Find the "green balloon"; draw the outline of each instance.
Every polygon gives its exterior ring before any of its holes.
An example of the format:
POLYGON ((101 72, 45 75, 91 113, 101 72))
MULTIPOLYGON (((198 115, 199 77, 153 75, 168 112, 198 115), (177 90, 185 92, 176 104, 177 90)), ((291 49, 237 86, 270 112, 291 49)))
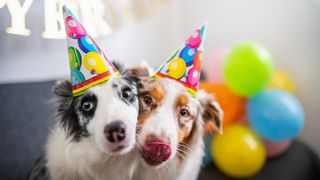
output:
POLYGON ((247 42, 239 44, 233 48, 227 57, 224 66, 224 77, 227 84, 231 90, 238 94, 242 96, 250 96, 255 94, 262 90, 267 84, 272 74, 274 65, 273 60, 269 51, 259 44, 247 42))
POLYGON ((68 49, 69 60, 70 68, 73 69, 77 69, 79 70, 81 66, 81 55, 79 51, 75 48, 70 46, 68 49))

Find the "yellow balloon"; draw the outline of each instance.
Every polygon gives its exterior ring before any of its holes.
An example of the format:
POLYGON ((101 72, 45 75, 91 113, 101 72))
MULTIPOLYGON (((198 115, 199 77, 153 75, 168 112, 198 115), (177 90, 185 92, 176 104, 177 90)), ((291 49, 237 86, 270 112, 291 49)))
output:
POLYGON ((84 65, 87 70, 91 72, 91 74, 101 74, 108 71, 108 69, 105 62, 104 61, 101 57, 100 55, 95 52, 88 52, 84 57, 84 65))
POLYGON ((234 124, 224 129, 223 135, 217 135, 213 138, 213 142, 211 146, 211 151, 213 159, 217 167, 226 174, 233 177, 239 178, 243 178, 251 176, 257 173, 263 166, 266 158, 264 146, 261 140, 252 130, 247 127, 243 125, 238 124, 234 124))
POLYGON ((176 79, 180 79, 185 75, 186 71, 186 64, 184 60, 180 58, 177 58, 173 60, 168 64, 168 75, 173 78, 176 79))
POLYGON ((268 86, 268 88, 273 89, 278 89, 286 91, 290 93, 294 93, 295 90, 292 79, 291 78, 286 72, 279 70, 275 70, 273 73, 272 78, 269 83, 268 86))

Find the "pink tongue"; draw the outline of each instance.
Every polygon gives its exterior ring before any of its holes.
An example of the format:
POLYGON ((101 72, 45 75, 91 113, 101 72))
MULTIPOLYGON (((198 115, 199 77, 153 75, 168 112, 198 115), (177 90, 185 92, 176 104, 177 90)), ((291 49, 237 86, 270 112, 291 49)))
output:
POLYGON ((171 149, 169 145, 161 142, 151 142, 149 143, 148 143, 144 146, 142 155, 148 164, 153 165, 158 165, 165 161, 170 157, 171 153, 171 149))

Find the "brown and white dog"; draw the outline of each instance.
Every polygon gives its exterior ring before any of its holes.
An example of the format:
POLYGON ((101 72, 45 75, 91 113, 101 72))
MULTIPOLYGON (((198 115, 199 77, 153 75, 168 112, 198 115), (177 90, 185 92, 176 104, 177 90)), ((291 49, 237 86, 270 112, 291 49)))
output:
MULTIPOLYGON (((132 179, 171 179, 192 180, 197 178, 204 153, 204 145, 203 141, 204 127, 212 127, 221 133, 222 129, 222 118, 223 112, 214 97, 201 90, 197 93, 196 97, 192 97, 182 85, 175 80, 167 79, 154 79, 150 77, 141 77, 138 86, 139 102, 140 106, 137 131, 138 135, 137 140, 137 147, 136 151, 139 162, 135 170, 132 179)), ((148 73, 141 73, 144 69, 140 69, 140 73, 146 75, 148 73)), ((134 71, 139 72, 139 68, 134 71)))

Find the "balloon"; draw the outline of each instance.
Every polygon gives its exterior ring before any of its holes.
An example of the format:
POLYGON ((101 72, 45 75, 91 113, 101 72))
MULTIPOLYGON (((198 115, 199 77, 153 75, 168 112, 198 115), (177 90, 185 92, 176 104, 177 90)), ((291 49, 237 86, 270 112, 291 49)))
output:
POLYGON ((245 105, 246 101, 245 98, 236 95, 225 85, 219 85, 211 83, 207 83, 201 82, 199 88, 204 90, 209 93, 213 94, 217 99, 224 113, 223 120, 223 126, 225 127, 234 122, 238 120, 245 115, 245 105))
POLYGON ((193 86, 196 86, 198 84, 200 77, 200 71, 199 71, 194 67, 192 68, 188 71, 188 75, 186 79, 186 81, 189 85, 193 86))
POLYGON ((202 50, 198 50, 194 58, 194 63, 193 61, 194 67, 194 68, 198 70, 199 71, 201 71, 201 68, 203 56, 203 52, 202 50))
POLYGON ((269 52, 262 46, 258 44, 254 43, 242 43, 233 48, 230 52, 224 64, 224 74, 225 80, 230 89, 236 93, 243 96, 250 96, 255 94, 263 89, 267 85, 268 81, 271 77, 273 70, 273 61, 271 56, 269 52))
POLYGON ((219 48, 221 49, 217 49, 209 58, 206 65, 202 68, 204 68, 204 73, 207 81, 214 83, 220 84, 224 83, 223 72, 223 66, 227 53, 228 55, 229 49, 230 48, 219 48))
POLYGON ((175 79, 180 79, 185 75, 186 69, 186 64, 183 59, 179 58, 177 58, 175 59, 168 64, 168 76, 169 76, 175 79))
POLYGON ((71 82, 73 86, 75 86, 79 84, 84 82, 85 80, 85 79, 82 73, 77 69, 72 69, 71 72, 71 82))
POLYGON ((70 68, 73 69, 77 69, 79 70, 81 66, 81 55, 79 51, 75 48, 73 47, 69 47, 68 50, 69 59, 70 63, 68 64, 70 64, 70 68))
POLYGON ((264 138, 275 141, 282 141, 291 139, 300 133, 303 127, 304 123, 304 114, 302 106, 296 98, 290 94, 283 91, 275 90, 265 90, 254 96, 250 99, 247 105, 248 115, 250 123, 253 129, 264 138))
POLYGON ((108 71, 108 69, 106 65, 100 55, 95 52, 88 52, 84 57, 84 65, 87 70, 92 74, 101 74, 108 71))
POLYGON ((186 46, 193 48, 198 48, 202 41, 201 38, 200 34, 200 30, 196 30, 192 35, 193 36, 190 36, 186 42, 186 46))
POLYGON ((240 118, 237 122, 237 123, 242 124, 248 127, 250 127, 250 123, 247 116, 246 115, 246 114, 240 118))
POLYGON ((188 47, 186 47, 188 46, 184 47, 180 53, 179 57, 184 60, 187 66, 189 66, 193 64, 194 57, 197 51, 197 49, 188 47))
POLYGON ((78 44, 81 50, 85 53, 91 52, 95 52, 99 53, 99 51, 97 47, 94 43, 89 36, 84 36, 79 39, 78 40, 78 44))
POLYGON ((281 141, 277 142, 275 141, 263 140, 263 142, 265 146, 267 157, 270 158, 278 156, 285 152, 288 149, 292 142, 291 140, 285 141, 281 141))
POLYGON ((281 70, 275 70, 273 73, 272 77, 268 85, 268 88, 273 89, 277 89, 281 90, 286 91, 293 94, 295 89, 291 78, 287 73, 281 70))
POLYGON ((253 131, 246 127, 238 124, 234 124, 234 125, 227 127, 224 131, 223 135, 215 135, 212 145, 211 150, 214 162, 219 169, 228 175, 234 177, 239 178, 243 178, 251 176, 257 173, 263 166, 265 162, 265 152, 263 144, 261 140, 253 131))
POLYGON ((86 33, 82 26, 75 20, 74 19, 72 16, 68 16, 67 18, 66 16, 65 24, 66 28, 66 32, 69 37, 74 39, 78 39, 84 36, 86 33))
POLYGON ((213 135, 212 134, 208 134, 204 136, 204 146, 205 144, 204 152, 205 152, 202 162, 202 166, 205 167, 209 166, 211 164, 212 160, 210 149, 211 147, 212 139, 213 135))

